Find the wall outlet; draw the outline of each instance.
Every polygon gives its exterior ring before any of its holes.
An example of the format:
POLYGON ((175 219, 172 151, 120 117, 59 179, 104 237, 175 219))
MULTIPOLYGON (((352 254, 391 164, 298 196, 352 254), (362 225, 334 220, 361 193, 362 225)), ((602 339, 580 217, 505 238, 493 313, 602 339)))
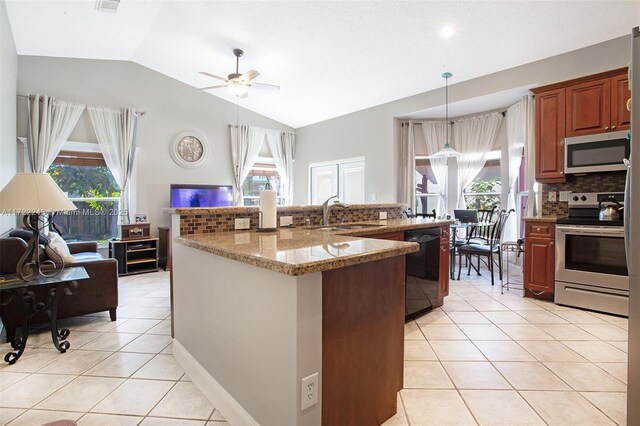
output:
POLYGON ((280 225, 281 227, 288 226, 293 224, 293 217, 291 216, 281 216, 280 219, 280 225))
POLYGON ((240 230, 249 229, 250 227, 250 219, 248 218, 236 218, 235 220, 235 224, 234 229, 236 230, 240 230))
POLYGON ((301 411, 311 407, 317 404, 318 400, 318 391, 319 393, 318 385, 319 387, 318 380, 319 376, 318 373, 315 373, 302 379, 301 394, 301 411))
POLYGON ((548 201, 553 202, 555 202, 557 198, 557 192, 555 191, 550 191, 548 194, 548 201))
POLYGON ((559 191, 559 201, 562 202, 568 202, 570 197, 571 191, 559 191))
POLYGON ((382 220, 386 220, 387 218, 387 212, 382 211, 380 212, 379 213, 379 219, 382 220))

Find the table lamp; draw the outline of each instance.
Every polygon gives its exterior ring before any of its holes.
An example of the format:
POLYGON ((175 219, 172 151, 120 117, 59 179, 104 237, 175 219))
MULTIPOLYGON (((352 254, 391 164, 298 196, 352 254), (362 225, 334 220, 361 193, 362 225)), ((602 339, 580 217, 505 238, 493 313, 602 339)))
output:
POLYGON ((55 275, 61 271, 64 266, 64 260, 59 266, 50 260, 41 263, 39 255, 39 232, 49 223, 40 224, 40 215, 47 213, 76 210, 76 207, 47 173, 17 173, 0 192, 0 214, 11 215, 23 214, 23 224, 32 231, 32 236, 27 244, 27 249, 17 264, 16 271, 19 278, 24 281, 32 281, 40 275, 47 276, 55 275), (45 263, 53 265, 53 269, 43 272, 42 267, 45 263))

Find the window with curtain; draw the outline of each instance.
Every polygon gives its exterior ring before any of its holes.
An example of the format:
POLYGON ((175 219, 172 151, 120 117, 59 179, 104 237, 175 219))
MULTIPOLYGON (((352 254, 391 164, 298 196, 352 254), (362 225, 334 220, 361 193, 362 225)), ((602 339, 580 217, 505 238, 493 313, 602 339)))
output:
POLYGON ((120 190, 101 153, 97 152, 71 151, 62 150, 58 155, 47 172, 79 209, 68 214, 56 214, 53 221, 67 241, 97 241, 104 244, 118 233, 117 222, 118 218, 120 190))
POLYGON ((501 207, 500 199, 501 195, 501 176, 500 151, 491 151, 488 155, 487 160, 483 168, 474 179, 471 184, 464 188, 464 196, 465 204, 467 209, 478 209, 487 210, 492 209, 495 205, 499 210, 501 207))
POLYGON ((415 190, 416 204, 416 209, 415 213, 430 213, 434 210, 438 211, 438 206, 441 196, 441 187, 436 182, 435 176, 429 159, 424 156, 416 156, 416 186, 415 190))
POLYGON ((525 221, 523 219, 527 214, 527 205, 529 197, 529 187, 527 171, 527 163, 523 155, 520 166, 518 178, 516 184, 517 191, 516 192, 516 209, 518 228, 518 238, 524 238, 525 221))
POLYGON ((309 184, 310 204, 317 205, 321 204, 330 197, 337 195, 341 201, 346 203, 357 204, 365 202, 365 162, 364 158, 355 158, 357 159, 341 160, 333 162, 310 164, 310 177, 309 184))
POLYGON ((255 206, 259 205, 260 191, 265 190, 267 183, 276 191, 277 201, 277 205, 284 205, 285 201, 281 180, 275 165, 274 159, 270 157, 258 157, 257 161, 252 168, 243 184, 243 206, 255 206))

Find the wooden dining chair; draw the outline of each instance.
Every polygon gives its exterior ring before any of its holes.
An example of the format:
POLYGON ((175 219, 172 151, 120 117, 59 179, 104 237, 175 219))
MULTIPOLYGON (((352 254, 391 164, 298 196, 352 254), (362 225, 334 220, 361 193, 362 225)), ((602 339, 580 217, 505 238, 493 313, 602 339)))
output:
MULTIPOLYGON (((470 271, 472 266, 471 261, 471 256, 486 257, 487 259, 487 265, 491 273, 491 284, 494 285, 494 271, 496 262, 494 258, 494 254, 498 254, 498 266, 500 279, 502 279, 502 260, 500 255, 500 244, 505 224, 510 214, 516 210, 512 209, 508 211, 502 210, 497 219, 490 228, 489 238, 486 244, 466 244, 457 248, 458 258, 458 281, 460 278, 462 263, 462 255, 466 257, 468 264, 468 270, 467 275, 470 275, 470 271)), ((480 276, 480 269, 478 266, 477 272, 480 276)))

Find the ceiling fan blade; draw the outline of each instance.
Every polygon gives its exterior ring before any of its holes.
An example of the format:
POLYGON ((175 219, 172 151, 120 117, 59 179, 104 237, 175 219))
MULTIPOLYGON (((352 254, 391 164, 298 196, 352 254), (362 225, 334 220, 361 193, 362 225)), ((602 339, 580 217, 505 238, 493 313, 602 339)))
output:
POLYGON ((239 80, 241 80, 245 82, 249 82, 261 74, 259 72, 254 70, 251 70, 246 72, 239 77, 239 80))
POLYGON ((221 80, 226 82, 227 80, 227 79, 222 77, 211 74, 210 73, 201 71, 200 74, 216 79, 221 80))
POLYGON ((267 90, 273 90, 275 91, 280 90, 280 86, 271 84, 257 83, 253 83, 252 82, 251 87, 258 89, 267 90))
POLYGON ((211 86, 200 88, 200 90, 207 90, 220 88, 227 87, 227 85, 214 85, 216 86, 211 86))

